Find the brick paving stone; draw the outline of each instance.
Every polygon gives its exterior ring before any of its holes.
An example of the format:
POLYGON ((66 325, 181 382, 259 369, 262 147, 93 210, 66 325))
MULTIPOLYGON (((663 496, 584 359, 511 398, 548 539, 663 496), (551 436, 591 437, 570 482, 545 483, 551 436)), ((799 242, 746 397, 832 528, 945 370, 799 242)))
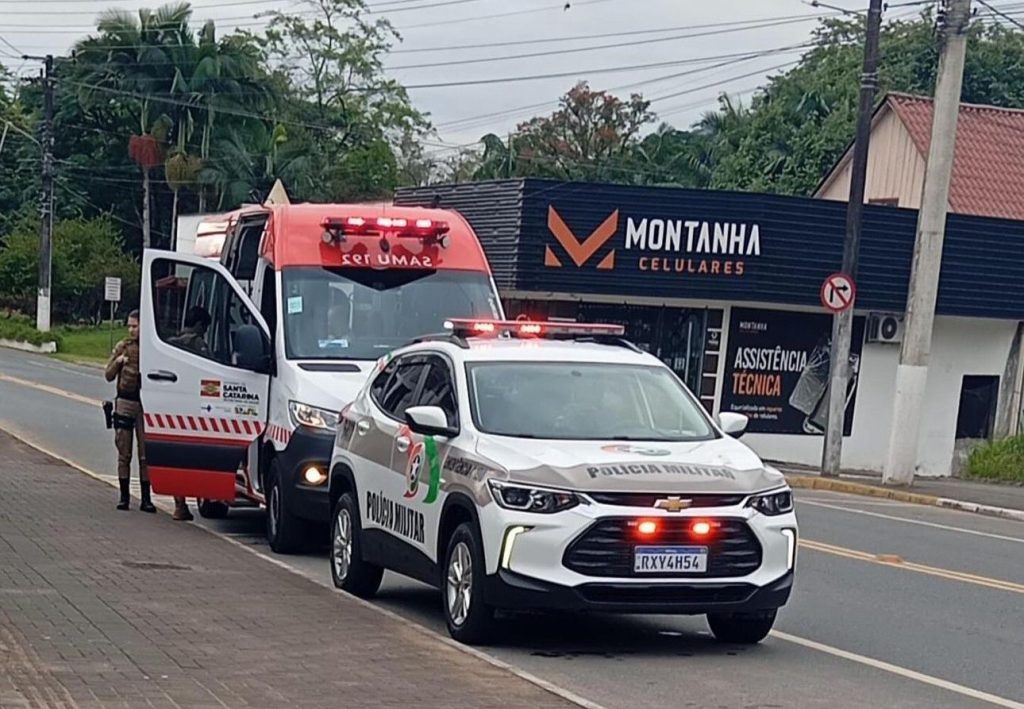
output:
POLYGON ((121 709, 267 708, 344 706, 392 708, 415 704, 418 709, 566 708, 576 706, 526 681, 379 614, 347 598, 254 557, 196 527, 172 522, 168 516, 114 511, 114 491, 0 432, 0 709, 121 709))

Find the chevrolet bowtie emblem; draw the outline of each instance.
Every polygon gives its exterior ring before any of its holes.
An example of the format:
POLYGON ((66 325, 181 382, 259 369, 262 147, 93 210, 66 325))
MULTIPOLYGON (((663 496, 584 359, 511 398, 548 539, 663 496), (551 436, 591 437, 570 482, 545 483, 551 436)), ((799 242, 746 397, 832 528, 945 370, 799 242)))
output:
POLYGON ((654 506, 658 509, 662 509, 671 512, 678 512, 684 509, 688 509, 692 504, 692 500, 688 499, 682 499, 677 496, 657 500, 654 506))

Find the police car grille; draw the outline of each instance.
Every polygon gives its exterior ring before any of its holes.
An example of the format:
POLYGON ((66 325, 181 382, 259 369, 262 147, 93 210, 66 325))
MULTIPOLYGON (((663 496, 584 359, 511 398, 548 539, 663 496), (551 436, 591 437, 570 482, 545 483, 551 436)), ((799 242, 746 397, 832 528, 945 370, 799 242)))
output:
POLYGON ((714 578, 742 577, 755 571, 762 565, 762 547, 745 521, 737 519, 714 519, 716 526, 712 539, 694 538, 689 529, 692 519, 658 517, 659 533, 651 540, 639 540, 629 522, 635 522, 635 518, 615 518, 599 520, 589 528, 568 547, 563 558, 563 565, 570 570, 591 577, 632 577, 655 578, 663 577, 714 578), (708 547, 708 569, 704 574, 638 574, 634 572, 633 559, 634 547, 642 544, 665 545, 696 545, 708 547))
POLYGON ((707 494, 685 495, 662 493, 587 493, 588 496, 598 503, 617 506, 625 506, 647 508, 654 508, 657 501, 679 496, 683 501, 689 501, 690 507, 695 508, 736 506, 744 500, 744 495, 723 495, 707 494))

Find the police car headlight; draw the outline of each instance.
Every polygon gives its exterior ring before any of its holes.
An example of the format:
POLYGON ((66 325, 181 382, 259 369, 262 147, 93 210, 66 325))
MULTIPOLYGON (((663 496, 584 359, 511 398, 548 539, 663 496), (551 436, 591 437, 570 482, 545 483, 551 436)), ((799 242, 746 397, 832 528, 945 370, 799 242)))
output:
POLYGON ((289 401, 289 412, 291 420, 294 426, 305 426, 333 432, 336 431, 339 419, 338 413, 294 401, 289 401))
POLYGON ((785 490, 752 497, 747 500, 746 506, 754 509, 768 516, 775 516, 791 512, 794 508, 793 495, 791 490, 787 489, 785 490))
POLYGON ((489 480, 489 486, 493 496, 498 505, 504 508, 512 510, 548 514, 567 510, 581 504, 581 499, 573 493, 564 491, 540 488, 489 480))

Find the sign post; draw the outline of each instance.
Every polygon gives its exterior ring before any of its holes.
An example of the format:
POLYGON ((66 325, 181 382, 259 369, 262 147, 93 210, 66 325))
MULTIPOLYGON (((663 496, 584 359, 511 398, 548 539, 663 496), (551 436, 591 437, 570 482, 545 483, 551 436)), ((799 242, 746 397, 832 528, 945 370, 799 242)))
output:
POLYGON ((110 349, 113 350, 113 337, 115 304, 120 302, 121 298, 121 288, 122 282, 120 277, 106 277, 105 282, 105 299, 110 305, 110 349))

